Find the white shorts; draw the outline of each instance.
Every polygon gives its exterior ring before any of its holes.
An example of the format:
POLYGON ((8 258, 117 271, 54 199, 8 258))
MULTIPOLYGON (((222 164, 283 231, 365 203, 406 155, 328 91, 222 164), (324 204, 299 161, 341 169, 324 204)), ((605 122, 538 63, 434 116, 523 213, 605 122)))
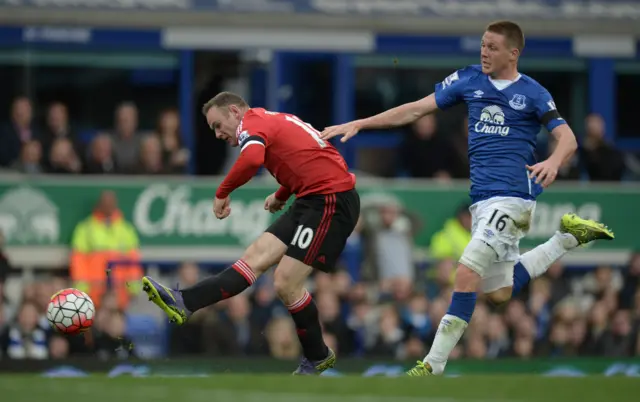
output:
POLYGON ((513 285, 513 268, 519 257, 519 242, 529 231, 535 210, 536 202, 515 197, 494 197, 489 199, 475 203, 470 208, 472 219, 472 239, 480 240, 492 248, 495 254, 488 258, 477 258, 479 252, 478 247, 485 245, 477 241, 473 241, 466 247, 460 260, 461 263, 478 273, 482 279, 482 289, 485 293, 490 292, 513 285))

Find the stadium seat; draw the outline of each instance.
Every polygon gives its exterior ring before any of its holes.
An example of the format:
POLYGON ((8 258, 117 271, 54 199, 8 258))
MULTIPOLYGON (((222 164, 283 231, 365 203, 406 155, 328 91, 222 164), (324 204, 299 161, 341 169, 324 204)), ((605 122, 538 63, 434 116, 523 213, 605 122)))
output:
POLYGON ((137 356, 146 359, 161 357, 165 355, 166 332, 164 320, 158 320, 155 316, 140 314, 127 314, 127 329, 126 334, 133 344, 137 356))

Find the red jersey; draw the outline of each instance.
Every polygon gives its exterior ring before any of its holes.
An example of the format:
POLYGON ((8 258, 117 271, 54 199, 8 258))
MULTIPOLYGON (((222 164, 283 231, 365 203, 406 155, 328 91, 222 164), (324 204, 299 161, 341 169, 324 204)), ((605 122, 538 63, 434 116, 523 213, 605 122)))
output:
POLYGON ((293 193, 298 197, 313 194, 328 194, 347 191, 355 188, 355 176, 348 172, 348 167, 343 157, 329 142, 320 139, 318 131, 294 115, 268 111, 261 108, 254 108, 247 111, 239 125, 236 133, 241 151, 240 155, 234 166, 220 186, 216 195, 219 198, 224 198, 253 177, 262 163, 275 178, 281 186, 276 195, 278 199, 285 200, 293 193))

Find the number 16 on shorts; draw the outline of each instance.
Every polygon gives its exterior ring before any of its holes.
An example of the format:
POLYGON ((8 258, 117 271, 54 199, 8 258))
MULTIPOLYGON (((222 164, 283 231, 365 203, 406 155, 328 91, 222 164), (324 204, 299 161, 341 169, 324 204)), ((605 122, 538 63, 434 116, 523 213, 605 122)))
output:
MULTIPOLYGON (((508 215, 502 213, 497 220, 494 225, 497 230, 501 232, 504 230, 507 224, 509 219, 510 219, 508 215)), ((500 212, 498 209, 495 209, 488 222, 489 225, 493 225, 494 221, 500 212)))
POLYGON ((312 229, 308 227, 304 227, 303 225, 298 225, 297 229, 291 242, 291 245, 296 246, 303 250, 307 249, 310 245, 313 239, 314 233, 312 229))

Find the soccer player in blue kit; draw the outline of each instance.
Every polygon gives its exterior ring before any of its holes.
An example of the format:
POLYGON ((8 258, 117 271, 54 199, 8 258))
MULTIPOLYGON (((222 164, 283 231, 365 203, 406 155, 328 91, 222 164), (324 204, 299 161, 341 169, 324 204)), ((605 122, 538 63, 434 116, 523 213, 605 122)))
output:
POLYGON ((468 105, 469 150, 471 189, 472 239, 465 249, 457 267, 451 305, 439 325, 434 342, 427 356, 406 374, 413 376, 439 375, 443 373, 450 353, 462 336, 472 316, 476 302, 476 293, 480 288, 494 305, 504 303, 519 292, 528 282, 546 272, 550 265, 572 249, 598 239, 613 240, 614 234, 601 223, 581 218, 574 214, 566 214, 561 219, 558 231, 549 240, 523 255, 519 255, 519 241, 529 230, 538 195, 556 179, 558 168, 576 152, 577 144, 574 133, 559 113, 549 92, 535 80, 517 71, 518 59, 524 47, 524 36, 520 27, 512 21, 498 21, 487 26, 481 42, 481 63, 458 70, 436 85, 435 92, 420 100, 405 104, 368 118, 326 128, 321 135, 322 140, 342 134, 344 142, 362 130, 403 126, 439 109, 443 110, 462 102, 468 105), (540 125, 544 125, 558 143, 555 151, 545 160, 536 164, 534 152, 540 125))

